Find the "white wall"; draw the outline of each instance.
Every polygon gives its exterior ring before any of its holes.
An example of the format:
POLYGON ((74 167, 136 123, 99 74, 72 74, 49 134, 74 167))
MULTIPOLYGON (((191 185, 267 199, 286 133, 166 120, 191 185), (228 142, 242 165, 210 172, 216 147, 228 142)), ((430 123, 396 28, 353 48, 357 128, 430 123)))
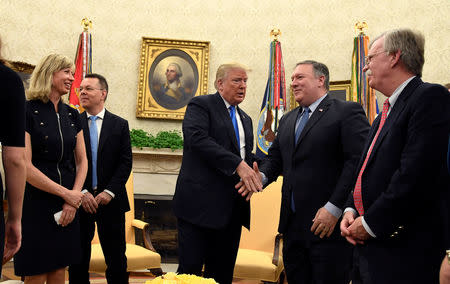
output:
POLYGON ((370 27, 366 32, 371 38, 390 28, 409 27, 422 31, 426 39, 426 60, 423 75, 424 80, 441 83, 449 83, 450 49, 449 41, 450 27, 450 0, 350 0, 346 1, 330 0, 282 0, 278 1, 238 0, 195 0, 177 1, 155 0, 95 0, 62 1, 50 0, 29 1, 19 0, 0 0, 0 35, 4 43, 3 54, 6 59, 36 64, 42 57, 52 52, 60 53, 74 57, 79 34, 82 30, 80 22, 84 16, 93 21, 93 71, 105 75, 111 87, 106 107, 113 112, 128 119, 132 128, 142 128, 151 132, 170 129, 181 129, 181 122, 150 119, 137 119, 135 116, 141 37, 149 37, 211 41, 209 84, 209 92, 214 92, 213 81, 218 65, 227 61, 239 61, 251 67, 253 71, 249 75, 248 93, 245 102, 241 105, 256 122, 267 78, 269 54, 270 30, 276 27, 282 30, 281 40, 288 83, 295 63, 305 59, 314 59, 326 63, 330 70, 332 81, 350 79, 353 38, 356 34, 353 24, 364 19, 370 27))

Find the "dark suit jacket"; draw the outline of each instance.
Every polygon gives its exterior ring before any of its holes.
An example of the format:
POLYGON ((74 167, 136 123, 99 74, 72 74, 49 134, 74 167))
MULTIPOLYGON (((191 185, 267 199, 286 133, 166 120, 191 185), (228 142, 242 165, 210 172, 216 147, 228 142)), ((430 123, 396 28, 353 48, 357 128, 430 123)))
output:
MULTIPOLYGON (((448 91, 441 86, 422 82, 417 76, 407 84, 392 108, 374 146, 362 177, 362 199, 365 212, 364 219, 377 238, 366 241, 366 245, 361 248, 361 253, 366 255, 370 274, 375 283, 436 283, 440 264, 444 253, 442 231, 449 225, 443 223, 442 210, 443 203, 441 199, 448 190, 448 175, 446 167, 446 154, 450 124, 450 97, 448 91)), ((381 115, 379 115, 373 124, 358 167, 358 172, 364 160, 369 146, 378 128, 381 115)), ((348 205, 354 208, 353 198, 350 194, 348 205)))
MULTIPOLYGON (((240 214, 242 224, 248 227, 250 212, 249 203, 239 195, 234 187, 239 181, 239 177, 235 171, 238 165, 242 161, 238 147, 233 126, 229 113, 221 96, 217 93, 212 95, 197 96, 192 99, 187 107, 183 123, 184 146, 182 163, 173 200, 175 215, 179 218, 199 226, 218 229, 226 226, 230 221, 233 210, 241 210, 240 214)), ((237 107, 243 126, 245 134, 245 160, 250 166, 255 157, 251 152, 253 148, 253 132, 251 119, 244 111, 237 107)))
MULTIPOLYGON (((132 155, 128 122, 122 118, 105 110, 105 113, 100 134, 97 155, 97 171, 98 183, 97 187, 99 192, 106 189, 114 193, 115 196, 108 205, 105 206, 103 210, 108 210, 108 214, 118 213, 122 213, 130 210, 128 198, 125 185, 129 177, 132 166, 132 155)), ((82 126, 86 145, 86 149, 89 167, 85 183, 83 188, 89 190, 93 195, 92 184, 92 173, 91 171, 92 157, 90 145, 90 138, 87 115, 85 111, 81 116, 82 126)))
MULTIPOLYGON (((342 209, 353 186, 353 176, 358 161, 369 129, 369 125, 362 107, 357 103, 341 101, 327 96, 322 101, 311 116, 301 134, 298 143, 295 145, 295 126, 298 114, 303 110, 299 107, 284 115, 281 120, 277 136, 269 150, 267 158, 263 162, 259 170, 266 175, 270 183, 283 174, 282 201, 279 228, 280 233, 286 232, 288 218, 291 213, 291 194, 293 190, 297 216, 303 221, 299 224, 301 233, 300 238, 306 240, 320 240, 310 230, 314 216, 319 208, 324 206, 328 201, 342 209)), ((334 239, 341 238, 337 225, 330 238, 334 239)))

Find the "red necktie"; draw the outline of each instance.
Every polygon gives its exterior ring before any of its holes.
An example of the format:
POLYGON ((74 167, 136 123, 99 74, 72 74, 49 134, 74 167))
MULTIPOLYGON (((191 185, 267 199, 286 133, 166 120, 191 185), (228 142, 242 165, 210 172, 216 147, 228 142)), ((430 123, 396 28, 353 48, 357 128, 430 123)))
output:
POLYGON ((360 216, 364 216, 364 211, 362 199, 361 187, 361 183, 362 175, 364 171, 369 158, 371 154, 373 148, 386 119, 390 104, 388 99, 387 98, 383 105, 383 108, 381 117, 378 129, 369 148, 365 159, 358 176, 355 186, 353 195, 355 208, 356 208, 360 216))

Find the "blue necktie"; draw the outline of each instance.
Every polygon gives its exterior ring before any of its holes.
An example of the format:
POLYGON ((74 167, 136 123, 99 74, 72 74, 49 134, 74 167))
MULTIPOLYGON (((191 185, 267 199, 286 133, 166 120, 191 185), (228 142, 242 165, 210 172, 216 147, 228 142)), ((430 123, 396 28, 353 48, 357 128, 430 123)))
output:
POLYGON ((295 143, 297 143, 301 133, 307 122, 309 118, 309 114, 310 110, 308 107, 306 107, 303 112, 301 116, 298 117, 296 124, 297 126, 295 132, 295 143))
POLYGON ((90 116, 89 118, 91 121, 89 132, 90 132, 90 143, 91 147, 92 163, 92 188, 96 188, 97 186, 97 160, 98 140, 98 131, 96 121, 99 118, 96 116, 90 116))
POLYGON ((233 105, 229 107, 230 111, 230 117, 232 121, 232 123, 234 127, 236 137, 237 141, 238 148, 240 149, 240 144, 239 131, 236 116, 235 111, 236 113, 235 105, 234 107, 233 105))
MULTIPOLYGON (((305 108, 304 109, 302 115, 298 117, 296 124, 295 137, 295 144, 297 144, 299 138, 301 133, 305 126, 309 118, 310 109, 307 107, 305 108)), ((297 210, 295 209, 294 194, 292 190, 291 197, 291 208, 294 213, 297 210)))

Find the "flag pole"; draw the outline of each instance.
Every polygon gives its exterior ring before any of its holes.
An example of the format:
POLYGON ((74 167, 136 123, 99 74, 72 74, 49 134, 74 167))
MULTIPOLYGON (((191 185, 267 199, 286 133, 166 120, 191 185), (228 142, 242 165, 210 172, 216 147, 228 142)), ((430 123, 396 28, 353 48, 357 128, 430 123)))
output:
POLYGON ((378 113, 377 101, 374 90, 369 85, 367 76, 363 70, 366 64, 365 58, 368 54, 369 38, 363 31, 369 27, 365 21, 360 22, 358 21, 354 26, 357 35, 354 39, 354 48, 352 58, 352 66, 351 89, 351 100, 360 103, 364 109, 370 123, 372 122, 378 113))
POLYGON ((281 36, 281 31, 276 28, 270 31, 270 37, 273 37, 270 43, 269 67, 268 78, 260 111, 257 130, 257 146, 256 153, 258 157, 263 157, 268 154, 268 150, 275 138, 278 128, 279 117, 281 117, 286 109, 286 96, 285 73, 281 49, 281 44, 278 40, 278 37, 281 36))
POLYGON ((74 64, 75 66, 74 74, 74 78, 69 95, 69 105, 81 112, 85 110, 81 107, 79 98, 80 96, 79 87, 86 74, 92 73, 92 40, 88 29, 92 28, 92 21, 91 21, 85 17, 81 20, 81 24, 83 28, 83 32, 80 34, 77 47, 74 64))

